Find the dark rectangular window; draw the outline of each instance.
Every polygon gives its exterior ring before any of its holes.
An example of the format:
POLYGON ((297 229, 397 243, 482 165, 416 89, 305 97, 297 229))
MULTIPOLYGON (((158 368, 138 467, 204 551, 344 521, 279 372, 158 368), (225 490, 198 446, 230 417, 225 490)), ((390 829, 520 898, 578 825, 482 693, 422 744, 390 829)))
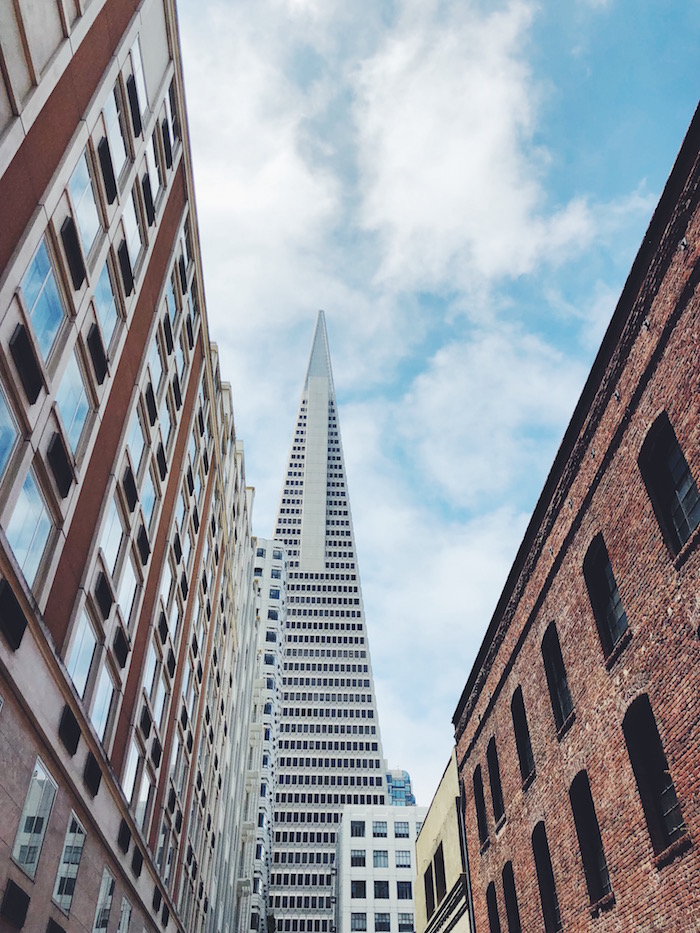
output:
POLYGON ((351 880, 351 898, 359 898, 363 899, 366 898, 366 882, 363 880, 351 880))
POLYGON ((535 765, 521 687, 519 686, 514 693, 511 703, 511 710, 521 777, 524 783, 535 770, 535 765))
POLYGON ((583 564, 583 571, 601 643, 605 656, 609 655, 628 627, 627 620, 612 567, 602 535, 598 535, 590 545, 583 564))
POLYGON ((397 900, 412 900, 413 895, 412 890, 412 881, 397 881, 397 900))
POLYGON ((489 924, 489 933, 501 933, 500 921, 498 911, 495 885, 492 881, 488 886, 486 894, 487 909, 489 924))
POLYGON ((555 722, 559 731, 573 712, 573 705, 555 623, 551 622, 547 630, 542 643, 542 651, 549 693, 555 722))
POLYGON ((700 493, 666 414, 662 413, 651 428, 644 443, 639 459, 639 466, 658 521, 672 554, 679 552, 700 522, 700 493))
POLYGON ((351 823, 351 837, 365 837, 365 821, 356 821, 352 820, 351 823))
POLYGON ((483 786, 483 782, 480 764, 474 771, 473 779, 474 797, 479 837, 480 843, 483 845, 488 839, 488 825, 487 820, 483 786))
POLYGON ((433 876, 432 863, 428 865, 428 866, 424 874, 424 885, 426 904, 426 913, 427 919, 430 919, 435 910, 435 898, 433 882, 433 876))
POLYGON ((435 879, 437 902, 441 902, 446 893, 446 882, 444 860, 442 841, 438 846, 434 858, 434 863, 435 879))
POLYGON ((509 860, 504 866, 502 873, 502 877, 508 929, 508 933, 521 933, 521 925, 512 864, 509 860))
POLYGON ((612 890, 600 832, 586 771, 581 771, 573 781, 569 793, 589 896, 591 903, 597 902, 612 890))
POLYGON ((630 759, 638 788, 654 850, 660 852, 685 833, 685 826, 675 788, 650 704, 647 695, 642 695, 631 704, 623 721, 623 730, 630 759))
POLYGON ((487 761, 489 772, 489 780, 491 792, 494 817, 495 822, 497 826, 505 814, 504 804, 496 744, 493 736, 487 746, 487 761))
POLYGON ((532 844, 539 890, 545 929, 545 933, 556 933, 562 929, 561 918, 550 855, 544 823, 539 821, 532 834, 532 844))
POLYGON ((375 899, 389 899, 389 884, 388 880, 374 880, 374 895, 375 899))

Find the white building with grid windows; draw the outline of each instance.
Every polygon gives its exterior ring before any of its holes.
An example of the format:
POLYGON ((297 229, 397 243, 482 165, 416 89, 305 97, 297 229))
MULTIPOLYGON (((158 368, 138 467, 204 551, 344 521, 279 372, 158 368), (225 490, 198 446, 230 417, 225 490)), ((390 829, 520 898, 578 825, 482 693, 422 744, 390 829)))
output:
POLYGON ((335 925, 336 933, 413 933, 415 927, 414 904, 414 887, 416 876, 416 839, 426 814, 427 808, 408 806, 399 809, 391 805, 379 806, 346 806, 342 812, 342 819, 337 833, 336 854, 335 925))
MULTIPOLYGON (((342 807, 348 804, 367 806, 386 804, 385 765, 383 757, 335 395, 323 311, 319 313, 278 510, 275 536, 285 547, 288 559, 286 639, 282 670, 282 702, 278 751, 271 898, 278 929, 285 933, 329 933, 333 925, 333 869, 342 807)), ((268 594, 284 603, 281 591, 272 585, 268 594)))

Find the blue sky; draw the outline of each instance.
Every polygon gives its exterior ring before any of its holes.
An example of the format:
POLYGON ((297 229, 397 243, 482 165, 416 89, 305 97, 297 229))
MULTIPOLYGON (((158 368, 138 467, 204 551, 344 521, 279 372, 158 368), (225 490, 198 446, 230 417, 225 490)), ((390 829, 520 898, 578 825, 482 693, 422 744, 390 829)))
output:
POLYGON ((451 717, 526 525, 698 100, 700 5, 596 0, 556 3, 399 0, 391 2, 316 0, 180 0, 181 33, 210 331, 220 346, 222 377, 233 385, 237 429, 245 444, 247 481, 256 488, 254 529, 270 535, 318 308, 326 313, 385 753, 391 766, 410 770, 420 803, 430 802, 452 744, 451 717))

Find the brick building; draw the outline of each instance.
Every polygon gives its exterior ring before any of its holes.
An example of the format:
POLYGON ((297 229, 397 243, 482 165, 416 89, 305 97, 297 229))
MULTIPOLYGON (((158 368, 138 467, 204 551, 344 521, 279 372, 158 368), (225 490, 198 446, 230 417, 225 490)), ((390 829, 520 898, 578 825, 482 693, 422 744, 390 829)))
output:
POLYGON ((0 654, 0 930, 81 931, 230 930, 238 891, 241 813, 256 640, 250 513, 253 495, 246 489, 242 448, 235 435, 231 402, 207 328, 175 9, 172 0, 40 0, 3 5, 0 14, 0 654))
POLYGON ((700 595, 700 391, 700 265, 700 116, 696 112, 530 522, 454 716, 459 775, 466 797, 465 821, 477 931, 690 931, 700 929, 700 595))

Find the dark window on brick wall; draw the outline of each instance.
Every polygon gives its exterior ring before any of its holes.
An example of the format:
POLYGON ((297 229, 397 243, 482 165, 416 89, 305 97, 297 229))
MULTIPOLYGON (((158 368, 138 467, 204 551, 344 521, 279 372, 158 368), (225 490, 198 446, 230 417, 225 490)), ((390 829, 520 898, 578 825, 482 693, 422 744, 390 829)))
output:
POLYGON ((474 772, 473 779, 474 798, 475 804, 479 837, 481 843, 484 844, 488 838, 488 827, 483 786, 483 781, 481 771, 481 766, 477 766, 474 772))
POLYGON ((504 866, 502 873, 502 877, 508 929, 508 933, 521 933, 521 925, 512 864, 509 860, 504 866))
POLYGON ((424 874, 424 887, 426 903, 426 913, 427 919, 430 919, 435 910, 435 898, 433 882, 433 876, 432 863, 428 865, 428 866, 424 874))
POLYGON ((497 750, 494 736, 492 737, 487 748, 487 761, 489 773, 489 781, 491 793, 493 810, 495 823, 498 824, 504 816, 505 812, 497 750))
POLYGON ((639 466, 658 521, 668 545, 673 554, 678 553, 700 522, 700 493, 666 414, 662 413, 651 428, 644 443, 639 459, 639 466))
POLYGON ((434 858, 435 881, 437 901, 439 904, 447 892, 444 859, 442 841, 438 846, 434 858))
POLYGON ((521 687, 520 686, 515 690, 511 703, 511 711, 521 776, 523 783, 535 770, 535 765, 521 687))
POLYGON ((584 560, 583 571, 602 647, 606 657, 610 654, 628 627, 627 618, 624 610, 608 553, 603 540, 602 535, 598 535, 591 544, 584 560))
POLYGON ((487 888, 486 897, 489 926, 489 933, 501 933, 500 921, 498 911, 495 885, 492 881, 487 888))
POLYGON ((595 903, 612 891, 600 830, 591 793, 587 772, 581 771, 573 781, 569 793, 590 901, 595 903))
POLYGON ((550 855, 544 823, 540 821, 535 828, 532 835, 532 844, 544 923, 546 933, 556 933, 562 929, 561 918, 550 855))
POLYGON ((623 721, 623 730, 628 751, 638 788, 654 850, 660 852, 686 832, 679 802, 648 697, 643 695, 631 703, 623 721))
POLYGON ((557 729, 561 728, 573 712, 573 705, 555 623, 551 622, 545 634, 542 643, 542 651, 549 693, 554 717, 557 729))

